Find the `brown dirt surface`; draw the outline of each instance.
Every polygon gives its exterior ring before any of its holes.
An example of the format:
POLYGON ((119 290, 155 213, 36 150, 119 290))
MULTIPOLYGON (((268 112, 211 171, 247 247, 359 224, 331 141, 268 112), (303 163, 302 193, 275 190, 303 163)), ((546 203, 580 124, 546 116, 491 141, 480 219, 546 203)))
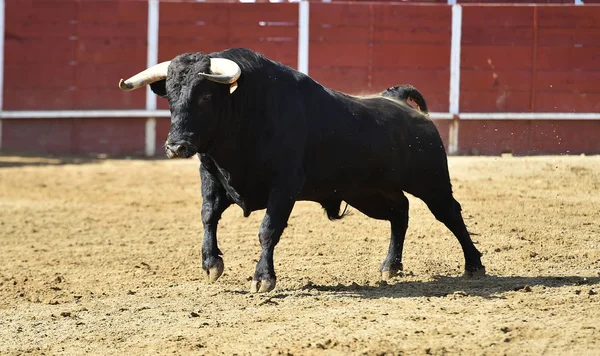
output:
POLYGON ((389 240, 389 223, 370 219, 354 209, 342 221, 330 222, 316 203, 298 202, 274 257, 279 283, 273 292, 261 295, 247 293, 260 250, 257 233, 263 210, 244 219, 240 208, 231 207, 220 222, 219 239, 226 271, 215 284, 206 284, 201 267, 201 237, 198 160, 85 160, 0 156, 0 355, 33 354, 240 354, 344 355, 349 354, 582 355, 600 355, 600 157, 450 157, 449 162, 456 198, 461 202, 465 219, 482 254, 489 276, 476 279, 462 278, 463 257, 457 240, 432 216, 421 201, 411 197, 411 218, 404 253, 404 276, 380 283, 378 268, 386 253, 389 240))

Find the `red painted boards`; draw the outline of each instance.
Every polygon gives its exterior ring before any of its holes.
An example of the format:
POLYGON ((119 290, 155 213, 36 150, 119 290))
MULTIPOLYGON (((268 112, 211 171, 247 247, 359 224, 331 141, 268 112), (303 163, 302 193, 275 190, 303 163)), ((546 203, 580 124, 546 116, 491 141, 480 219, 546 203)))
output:
POLYGON ((39 154, 74 155, 105 154, 112 156, 135 155, 143 155, 145 147, 144 137, 145 119, 141 118, 87 118, 85 119, 33 119, 3 120, 2 124, 3 136, 2 148, 4 152, 39 154))
POLYGON ((117 86, 119 78, 128 75, 146 64, 147 4, 141 1, 36 1, 6 0, 5 76, 4 110, 59 110, 82 109, 131 109, 144 107, 144 93, 124 93, 119 91, 117 86))
MULTIPOLYGON (((159 61, 169 60, 181 53, 194 52, 200 52, 209 53, 235 47, 246 47, 261 53, 269 58, 283 63, 293 68, 297 68, 298 28, 298 4, 282 3, 259 3, 251 4, 229 3, 172 2, 163 2, 160 8, 159 61)), ((158 106, 164 109, 168 107, 166 101, 159 99, 158 106)))
POLYGON ((524 112, 529 111, 531 99, 531 84, 533 52, 533 9, 529 7, 497 6, 463 6, 462 24, 460 96, 460 112, 524 112))
POLYGON ((432 111, 448 111, 449 64, 451 23, 451 7, 430 5, 418 6, 395 3, 337 3, 311 3, 310 12, 310 28, 309 75, 326 86, 352 94, 379 93, 391 86, 406 83, 414 84, 425 96, 432 111))
POLYGON ((503 153, 524 154, 594 154, 600 152, 600 142, 597 138, 600 131, 600 121, 596 120, 587 121, 583 120, 461 120, 459 131, 459 154, 474 155, 497 155, 503 153))

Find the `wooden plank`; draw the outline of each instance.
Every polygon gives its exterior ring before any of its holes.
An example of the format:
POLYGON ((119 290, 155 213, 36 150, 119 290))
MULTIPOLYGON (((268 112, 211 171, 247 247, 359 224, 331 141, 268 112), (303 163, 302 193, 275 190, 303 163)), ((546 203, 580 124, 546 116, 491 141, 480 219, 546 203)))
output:
POLYGON ((506 46, 532 46, 533 42, 533 27, 514 27, 510 28, 496 27, 489 27, 485 28, 477 27, 466 27, 462 29, 462 36, 461 41, 462 45, 489 46, 495 45, 506 46))
POLYGON ((332 67, 362 67, 367 68, 369 63, 369 54, 367 42, 363 44, 355 43, 312 43, 309 52, 309 62, 311 67, 321 67, 325 66, 332 67))
POLYGON ((408 27, 404 28, 384 27, 375 26, 373 33, 373 43, 392 43, 409 44, 450 45, 451 37, 451 31, 449 28, 423 27, 408 27))
POLYGON ((165 41, 189 39, 200 39, 208 41, 227 41, 229 35, 228 30, 221 25, 210 23, 205 23, 200 21, 196 22, 166 22, 160 21, 159 37, 161 41, 165 41))
POLYGON ((238 47, 243 46, 262 54, 268 58, 282 63, 295 69, 297 65, 297 42, 293 42, 289 41, 285 42, 269 41, 247 41, 233 42, 233 41, 229 43, 231 47, 238 47))
POLYGON ((540 28, 538 31, 538 45, 542 47, 554 47, 558 46, 571 47, 600 47, 600 27, 598 28, 540 28))
POLYGON ((357 43, 366 44, 370 39, 369 27, 362 27, 347 25, 336 25, 332 26, 330 25, 310 24, 310 43, 357 43))
MULTIPOLYGON (((502 4, 506 5, 515 4, 572 4, 575 2, 572 0, 484 0, 486 1, 478 0, 459 0, 458 2, 461 4, 474 4, 478 5, 485 4, 502 4)), ((585 2, 588 3, 589 0, 585 2)))
POLYGON ((600 62, 600 47, 539 47, 537 51, 537 62, 536 66, 538 70, 574 70, 572 69, 595 71, 599 69, 598 65, 600 62))
POLYGON ((104 22, 121 23, 126 23, 131 22, 136 23, 141 27, 145 29, 147 24, 148 10, 147 1, 117 1, 95 0, 77 1, 77 17, 80 22, 102 23, 104 22))
POLYGON ((147 29, 145 23, 141 24, 136 22, 105 22, 85 21, 81 21, 76 24, 75 32, 79 39, 85 39, 89 38, 98 39, 125 38, 138 38, 147 36, 147 29))
POLYGON ((579 92, 583 93, 596 92, 600 92, 600 70, 596 71, 555 70, 544 71, 540 70, 535 73, 535 86, 538 91, 553 92, 579 92))
POLYGON ((69 119, 49 119, 43 120, 29 119, 23 119, 19 120, 4 120, 2 124, 3 135, 2 150, 5 152, 17 153, 38 154, 42 153, 49 154, 73 154, 73 149, 72 144, 73 120, 69 119))
POLYGON ((27 24, 34 25, 40 23, 46 23, 67 24, 71 21, 76 19, 77 13, 77 3, 68 1, 47 1, 25 0, 5 0, 5 26, 8 27, 21 24, 27 24))
POLYGON ((536 111, 543 112, 600 112, 600 91, 592 93, 582 93, 566 91, 567 92, 552 92, 536 91, 535 106, 536 111))
MULTIPOLYGON (((221 3, 208 3, 210 2, 200 3, 170 2, 161 2, 160 7, 160 19, 161 29, 163 24, 172 23, 194 23, 198 22, 223 26, 227 26, 230 21, 230 14, 231 4, 221 3)), ((183 30, 181 33, 186 34, 183 30)))
POLYGON ((73 131, 74 151, 79 154, 107 154, 112 156, 129 155, 143 155, 145 150, 145 118, 135 119, 130 118, 126 120, 118 118, 101 118, 93 119, 77 120, 73 131))
POLYGON ((570 120, 556 120, 540 121, 536 120, 531 122, 531 151, 535 153, 552 154, 597 154, 600 150, 600 140, 597 139, 600 137, 600 121, 592 121, 584 120, 580 121, 570 120))
MULTIPOLYGON (((594 6, 587 6, 583 7, 577 6, 571 6, 569 7, 539 7, 538 12, 538 23, 540 28, 600 28, 600 7, 594 6)), ((585 3, 589 3, 589 1, 585 1, 585 3)))
POLYGON ((146 36, 135 38, 122 37, 106 39, 94 38, 88 38, 77 40, 76 57, 77 62, 92 62, 97 64, 114 63, 120 63, 123 59, 122 54, 127 53, 127 60, 136 63, 146 63, 146 36))
POLYGON ((321 3, 315 2, 310 4, 310 24, 335 24, 339 25, 348 24, 352 24, 352 26, 367 27, 371 25, 371 13, 369 8, 370 4, 363 4, 357 3, 349 4, 321 3))
POLYGON ((463 69, 461 72, 461 78, 460 83, 461 89, 468 90, 509 90, 526 91, 531 90, 531 80, 532 72, 528 70, 498 69, 463 69))
POLYGON ((443 69, 448 68, 450 61, 450 45, 432 45, 424 44, 408 45, 384 43, 382 44, 374 45, 372 49, 372 65, 376 68, 389 67, 394 68, 443 69))
POLYGON ((14 40, 6 37, 4 58, 6 63, 67 63, 73 60, 75 56, 75 47, 76 41, 66 38, 58 40, 50 41, 46 38, 25 38, 21 40, 14 40))
POLYGON ((507 28, 530 28, 533 24, 533 7, 509 6, 503 6, 464 6, 462 18, 463 23, 463 32, 473 27, 483 30, 494 27, 507 28))
POLYGON ((58 110, 73 107, 74 99, 74 91, 67 88, 63 89, 59 89, 53 88, 49 89, 45 89, 37 87, 31 87, 33 88, 4 90, 4 95, 3 110, 58 110))
POLYGON ((20 63, 10 62, 5 64, 4 71, 4 80, 5 90, 41 88, 46 89, 56 88, 54 89, 65 89, 75 84, 75 67, 67 62, 61 63, 20 63))
POLYGON ((489 69, 493 70, 500 69, 531 69, 532 61, 532 50, 531 46, 522 47, 520 46, 476 46, 466 45, 461 47, 461 69, 466 69, 470 68, 477 69, 489 69))
POLYGON ((242 3, 240 4, 231 4, 231 14, 230 25, 244 25, 255 24, 261 22, 270 22, 274 25, 279 24, 285 26, 297 26, 298 20, 298 5, 290 3, 270 3, 260 4, 242 3))
POLYGON ((310 61, 311 65, 309 70, 310 76, 321 84, 328 88, 341 91, 350 94, 359 94, 364 93, 367 87, 367 77, 368 73, 367 68, 363 67, 316 67, 310 61))
POLYGON ((525 112, 529 111, 530 101, 530 91, 482 90, 461 90, 460 97, 460 104, 461 112, 525 112))
POLYGON ((192 53, 196 52, 209 53, 220 51, 229 47, 229 42, 208 42, 202 39, 193 40, 185 39, 174 39, 167 41, 161 39, 159 42, 159 51, 158 60, 159 62, 173 59, 177 55, 190 52, 192 53))
POLYGON ((472 155, 497 155, 510 152, 515 153, 523 153, 530 152, 531 148, 529 140, 530 134, 530 121, 500 120, 487 121, 485 120, 475 120, 473 121, 461 121, 458 135, 459 149, 459 154, 472 155))
POLYGON ((436 6, 424 6, 394 3, 394 4, 378 5, 373 5, 374 24, 379 26, 400 28, 423 27, 451 29, 451 7, 446 5, 436 6))
MULTIPOLYGON (((111 109, 145 109, 145 90, 138 90, 134 92, 124 92, 118 89, 116 84, 109 88, 78 88, 73 93, 74 101, 68 109, 94 110, 111 109)), ((118 78, 116 83, 118 84, 118 78)))
POLYGON ((280 40, 294 41, 297 48, 298 34, 298 29, 297 25, 291 26, 261 26, 257 24, 255 25, 232 25, 229 30, 229 41, 233 43, 241 42, 249 40, 273 41, 280 40))
MULTIPOLYGON (((76 34, 77 26, 75 21, 52 20, 52 19, 44 21, 34 22, 24 20, 15 22, 13 17, 10 21, 5 22, 5 34, 6 40, 13 40, 22 41, 27 38, 44 38, 51 41, 67 38, 76 34)), ((14 14, 10 13, 8 14, 11 16, 14 14)))
POLYGON ((168 100, 165 98, 157 97, 157 108, 160 110, 164 110, 169 109, 168 100))
POLYGON ((147 64, 145 62, 121 61, 116 63, 111 63, 99 64, 92 62, 78 62, 76 66, 73 66, 74 70, 74 84, 78 89, 89 88, 102 88, 117 89, 118 80, 122 78, 126 79, 145 69, 147 64))

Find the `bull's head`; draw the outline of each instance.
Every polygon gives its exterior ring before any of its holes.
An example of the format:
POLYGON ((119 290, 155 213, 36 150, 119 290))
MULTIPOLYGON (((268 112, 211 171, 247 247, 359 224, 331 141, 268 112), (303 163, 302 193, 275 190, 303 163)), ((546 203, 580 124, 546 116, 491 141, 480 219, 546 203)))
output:
POLYGON ((225 109, 228 97, 237 87, 237 81, 241 73, 240 67, 234 62, 228 59, 220 58, 211 58, 201 53, 177 55, 172 61, 162 62, 139 73, 126 80, 121 79, 119 86, 122 90, 133 90, 150 84, 153 93, 168 99, 171 113, 171 125, 167 141, 165 145, 166 153, 169 158, 188 158, 195 154, 209 142, 217 123, 217 117, 221 111, 225 109))

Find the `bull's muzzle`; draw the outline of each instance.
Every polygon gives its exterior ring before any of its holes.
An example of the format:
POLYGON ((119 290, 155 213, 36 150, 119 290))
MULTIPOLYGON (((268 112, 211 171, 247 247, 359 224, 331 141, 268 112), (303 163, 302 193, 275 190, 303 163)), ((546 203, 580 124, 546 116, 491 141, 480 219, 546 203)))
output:
POLYGON ((177 158, 188 158, 192 156, 196 153, 196 150, 192 144, 185 142, 169 143, 167 142, 165 146, 166 153, 168 158, 172 159, 177 158))

